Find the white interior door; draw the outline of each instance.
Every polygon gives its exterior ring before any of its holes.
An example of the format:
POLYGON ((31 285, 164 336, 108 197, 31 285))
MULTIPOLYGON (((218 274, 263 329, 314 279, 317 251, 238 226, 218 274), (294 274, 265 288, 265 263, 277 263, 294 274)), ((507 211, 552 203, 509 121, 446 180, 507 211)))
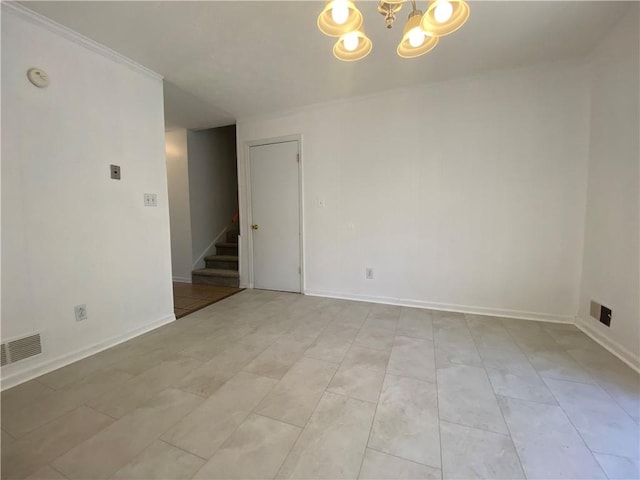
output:
POLYGON ((301 292, 300 219, 300 189, 299 180, 298 141, 284 142, 250 147, 251 211, 254 288, 283 291, 301 292))

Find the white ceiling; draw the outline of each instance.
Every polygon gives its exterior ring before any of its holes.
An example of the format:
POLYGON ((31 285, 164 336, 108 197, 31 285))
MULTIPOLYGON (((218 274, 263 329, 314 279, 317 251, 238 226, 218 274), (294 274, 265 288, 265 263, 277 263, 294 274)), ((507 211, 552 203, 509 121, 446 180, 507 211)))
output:
MULTIPOLYGON (((316 18, 323 5, 323 1, 235 1, 197 2, 180 1, 106 2, 83 1, 59 2, 23 2, 26 6, 97 41, 165 76, 165 106, 167 127, 206 128, 230 124, 241 117, 353 96, 358 96, 433 81, 471 75, 486 71, 561 60, 588 54, 630 5, 624 2, 566 1, 471 1, 471 18, 462 29, 447 37, 430 54, 414 59, 400 59, 395 52, 410 7, 404 6, 393 29, 388 31, 374 1, 357 1, 365 20, 364 26, 373 43, 373 52, 363 60, 353 63, 340 62, 332 56, 333 39, 320 33, 316 26, 316 18)), ((418 0, 418 6, 424 9, 427 0, 418 0)))

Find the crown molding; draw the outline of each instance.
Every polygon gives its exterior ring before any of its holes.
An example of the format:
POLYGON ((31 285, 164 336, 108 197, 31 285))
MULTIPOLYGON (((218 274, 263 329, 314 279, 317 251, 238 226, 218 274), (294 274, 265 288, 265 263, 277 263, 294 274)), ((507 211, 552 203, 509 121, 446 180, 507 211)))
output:
POLYGON ((34 11, 15 1, 2 1, 1 5, 3 14, 11 13, 33 24, 44 27, 51 32, 59 35, 89 50, 113 61, 117 63, 125 65, 158 81, 162 81, 164 77, 156 72, 113 50, 85 36, 34 11))

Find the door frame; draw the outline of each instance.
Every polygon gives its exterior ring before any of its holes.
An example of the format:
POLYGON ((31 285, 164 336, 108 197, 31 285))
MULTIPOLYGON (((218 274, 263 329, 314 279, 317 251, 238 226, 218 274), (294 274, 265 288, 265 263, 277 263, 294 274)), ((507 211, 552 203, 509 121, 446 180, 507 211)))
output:
POLYGON ((304 295, 305 289, 305 269, 304 260, 305 256, 304 243, 304 199, 302 134, 293 134, 284 136, 245 141, 244 146, 245 170, 245 187, 246 212, 247 252, 248 280, 249 288, 254 288, 253 235, 253 231, 250 227, 253 223, 252 213, 251 154, 251 147, 269 145, 297 141, 298 149, 298 187, 299 219, 299 247, 300 257, 299 261, 300 269, 300 293, 304 295))

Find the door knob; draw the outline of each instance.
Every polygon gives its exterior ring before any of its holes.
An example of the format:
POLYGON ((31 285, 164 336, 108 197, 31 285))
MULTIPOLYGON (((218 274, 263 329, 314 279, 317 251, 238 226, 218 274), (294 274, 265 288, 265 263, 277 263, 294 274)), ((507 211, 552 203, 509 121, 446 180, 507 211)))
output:
POLYGON ((253 230, 257 230, 259 227, 260 226, 256 224, 252 224, 251 227, 253 230))

